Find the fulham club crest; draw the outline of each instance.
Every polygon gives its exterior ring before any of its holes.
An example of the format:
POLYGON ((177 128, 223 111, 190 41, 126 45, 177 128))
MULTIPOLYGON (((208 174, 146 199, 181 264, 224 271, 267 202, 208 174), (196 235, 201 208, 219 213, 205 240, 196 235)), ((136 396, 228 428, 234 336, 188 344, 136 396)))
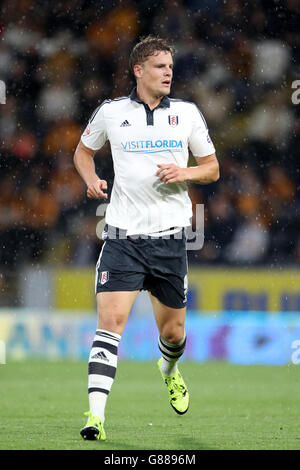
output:
POLYGON ((102 271, 101 273, 100 284, 102 285, 106 283, 109 279, 109 272, 107 271, 102 271))
POLYGON ((178 124, 178 116, 176 115, 169 115, 168 118, 169 125, 172 127, 176 127, 178 124))

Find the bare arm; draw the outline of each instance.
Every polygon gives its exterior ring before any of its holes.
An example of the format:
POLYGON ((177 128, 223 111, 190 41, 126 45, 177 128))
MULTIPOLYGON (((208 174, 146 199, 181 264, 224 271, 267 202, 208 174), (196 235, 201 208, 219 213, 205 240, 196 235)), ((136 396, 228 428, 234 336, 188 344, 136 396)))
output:
POLYGON ((218 180, 220 175, 219 172, 219 166, 217 158, 215 153, 204 157, 195 157, 196 161, 198 165, 193 167, 181 168, 174 164, 158 164, 159 169, 156 174, 162 180, 167 184, 177 182, 181 182, 190 181, 197 182, 201 184, 208 184, 214 182, 218 180))
POLYGON ((87 147, 79 140, 74 156, 74 164, 79 174, 87 185, 87 196, 92 199, 105 198, 109 197, 102 191, 107 189, 107 183, 105 180, 101 180, 96 173, 95 168, 94 159, 95 151, 87 147))
POLYGON ((191 181, 197 182, 201 184, 208 184, 214 182, 218 180, 220 176, 219 169, 219 164, 215 153, 205 157, 195 157, 198 166, 186 168, 186 180, 191 181))

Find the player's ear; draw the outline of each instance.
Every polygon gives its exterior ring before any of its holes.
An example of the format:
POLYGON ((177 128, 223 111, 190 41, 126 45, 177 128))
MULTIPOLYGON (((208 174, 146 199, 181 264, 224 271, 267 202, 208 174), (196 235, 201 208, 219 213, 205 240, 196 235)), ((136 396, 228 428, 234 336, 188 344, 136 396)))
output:
POLYGON ((133 67, 134 74, 136 78, 141 78, 143 70, 143 67, 139 64, 135 64, 133 67))

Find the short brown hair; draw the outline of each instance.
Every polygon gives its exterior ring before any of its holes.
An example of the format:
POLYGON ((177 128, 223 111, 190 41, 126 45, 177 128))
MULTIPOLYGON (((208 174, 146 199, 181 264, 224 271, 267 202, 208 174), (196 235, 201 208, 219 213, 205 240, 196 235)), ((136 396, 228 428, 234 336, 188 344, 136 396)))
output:
POLYGON ((166 39, 161 38, 150 35, 140 39, 140 42, 135 45, 130 55, 129 62, 129 66, 132 73, 135 74, 133 69, 136 64, 141 64, 146 61, 148 57, 152 55, 157 51, 163 51, 170 52, 173 57, 175 53, 175 49, 169 45, 166 39))

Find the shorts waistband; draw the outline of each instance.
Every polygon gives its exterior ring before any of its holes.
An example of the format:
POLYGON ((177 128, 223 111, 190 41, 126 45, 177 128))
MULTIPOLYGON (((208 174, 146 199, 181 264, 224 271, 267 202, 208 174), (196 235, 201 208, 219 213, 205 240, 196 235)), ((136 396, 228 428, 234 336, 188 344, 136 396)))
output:
MULTIPOLYGON (((173 234, 157 236, 152 236, 148 234, 141 234, 126 236, 127 230, 123 229, 106 224, 103 231, 102 236, 102 240, 109 239, 151 239, 155 240, 156 239, 182 239, 184 232, 184 228, 182 228, 177 232, 173 234)), ((171 226, 170 228, 156 232, 154 233, 161 233, 165 232, 169 230, 173 230, 176 228, 171 226)))

